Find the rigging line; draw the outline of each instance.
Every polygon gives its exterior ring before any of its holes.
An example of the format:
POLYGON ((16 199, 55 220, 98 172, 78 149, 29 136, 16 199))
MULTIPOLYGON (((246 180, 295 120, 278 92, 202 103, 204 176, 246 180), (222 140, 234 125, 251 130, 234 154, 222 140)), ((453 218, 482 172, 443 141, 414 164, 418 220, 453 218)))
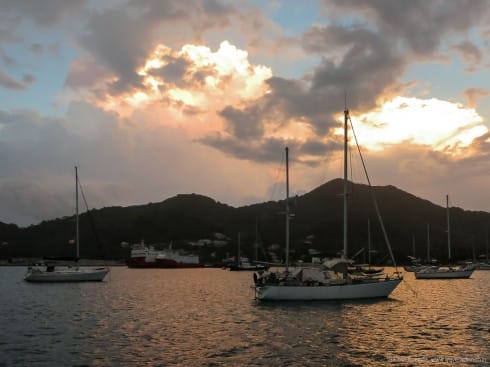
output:
MULTIPOLYGON (((78 180, 78 183, 80 190, 85 206, 90 224, 95 238, 95 240, 98 246, 99 250, 103 250, 96 230, 94 221, 89 209, 80 180, 78 180)), ((105 255, 103 252, 102 254, 105 259, 105 255)))
POLYGON ((278 184, 279 180, 279 176, 280 176, 283 170, 284 157, 282 157, 280 164, 277 170, 277 175, 274 181, 270 201, 273 201, 274 197, 275 197, 276 191, 278 184))
MULTIPOLYGON (((349 166, 350 170, 350 174, 351 180, 349 181, 353 182, 354 181, 353 174, 353 167, 352 150, 350 146, 348 147, 349 151, 349 158, 348 158, 350 163, 349 166)), ((349 184, 349 182, 348 181, 349 189, 350 189, 348 193, 352 194, 353 189, 353 185, 349 184)))
POLYGON ((395 267, 396 272, 397 270, 397 266, 387 234, 379 209, 375 195, 371 183, 360 147, 358 143, 357 137, 355 133, 352 121, 349 115, 349 120, 351 127, 352 131, 356 144, 360 157, 365 175, 370 188, 370 192, 373 200, 376 212, 383 234, 386 243, 390 254, 391 259, 395 267))
POLYGON ((405 279, 401 280, 403 281, 405 285, 410 289, 415 296, 416 297, 418 297, 418 295, 415 289, 412 287, 410 285, 405 279))

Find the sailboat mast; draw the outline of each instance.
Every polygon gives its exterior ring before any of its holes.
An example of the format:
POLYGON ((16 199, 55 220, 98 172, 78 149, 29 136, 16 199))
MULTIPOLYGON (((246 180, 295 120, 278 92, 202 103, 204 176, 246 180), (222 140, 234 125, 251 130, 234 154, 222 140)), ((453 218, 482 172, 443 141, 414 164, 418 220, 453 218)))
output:
POLYGON ((368 264, 370 267, 371 263, 371 233, 370 224, 370 220, 368 217, 368 264))
POLYGON ((289 223, 290 219, 289 196, 289 148, 287 147, 285 148, 286 160, 286 248, 285 259, 286 271, 288 271, 289 263, 289 257, 290 237, 290 230, 289 223))
POLYGON ((256 216, 255 227, 255 261, 259 260, 258 259, 258 219, 256 216))
POLYGON ((238 232, 237 241, 237 262, 236 260, 237 266, 240 266, 241 262, 241 257, 240 250, 241 252, 240 245, 241 245, 240 242, 241 241, 240 236, 240 232, 238 232))
POLYGON ((451 244, 450 225, 450 220, 449 201, 449 197, 450 196, 446 195, 446 202, 447 220, 447 231, 448 249, 448 257, 449 265, 451 262, 451 244))
POLYGON ((343 204, 344 208, 343 215, 343 251, 342 256, 345 260, 347 258, 348 244, 347 240, 348 224, 348 211, 347 202, 348 180, 348 161, 347 163, 348 155, 348 118, 349 112, 345 106, 344 115, 344 174, 343 197, 343 204))
POLYGON ((76 244, 76 257, 78 260, 79 256, 79 215, 78 210, 79 212, 78 205, 78 175, 77 166, 75 166, 75 180, 76 188, 75 193, 76 199, 75 197, 76 209, 76 240, 75 238, 76 244))
POLYGON ((488 225, 486 228, 486 261, 488 264, 489 260, 489 245, 488 247, 489 243, 488 236, 489 236, 488 229, 488 225))
POLYGON ((427 226, 427 263, 429 264, 431 263, 430 246, 430 223, 428 223, 427 226))

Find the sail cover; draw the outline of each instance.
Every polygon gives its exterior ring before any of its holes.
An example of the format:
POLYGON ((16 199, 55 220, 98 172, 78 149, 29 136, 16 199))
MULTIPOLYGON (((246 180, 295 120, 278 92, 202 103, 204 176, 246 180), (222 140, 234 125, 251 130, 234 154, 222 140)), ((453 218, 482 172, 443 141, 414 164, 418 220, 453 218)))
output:
POLYGON ((353 263, 353 260, 340 258, 336 258, 332 259, 329 259, 325 261, 324 261, 323 265, 327 268, 336 272, 346 272, 349 265, 353 263))

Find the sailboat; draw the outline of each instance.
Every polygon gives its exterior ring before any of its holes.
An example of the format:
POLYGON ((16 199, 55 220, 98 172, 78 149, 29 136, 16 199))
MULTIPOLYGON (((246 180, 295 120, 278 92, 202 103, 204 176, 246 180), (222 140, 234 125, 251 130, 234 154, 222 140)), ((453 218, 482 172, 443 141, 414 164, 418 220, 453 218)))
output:
POLYGON ((415 251, 413 248, 413 256, 408 256, 409 260, 411 261, 411 265, 404 266, 404 270, 407 272, 414 272, 419 271, 426 268, 430 268, 437 269, 438 267, 436 264, 437 260, 431 258, 430 251, 430 224, 427 224, 427 257, 426 264, 422 264, 420 259, 415 257, 415 251))
POLYGON ((447 227, 448 259, 448 263, 449 263, 447 267, 425 267, 418 270, 414 272, 416 279, 463 279, 470 278, 474 270, 474 266, 458 267, 453 267, 450 265, 451 261, 451 241, 450 220, 449 201, 449 197, 450 196, 446 195, 446 209, 447 227))
MULTIPOLYGON (((247 257, 242 257, 240 251, 241 238, 240 233, 238 233, 237 250, 237 255, 235 263, 234 263, 229 266, 229 270, 232 271, 255 271, 266 270, 269 268, 265 265, 256 263, 251 263, 247 257)), ((255 246, 259 245, 256 242, 255 246)))
MULTIPOLYGON (((371 245, 371 227, 369 218, 367 222, 368 242, 368 255, 367 264, 353 264, 349 267, 348 271, 352 274, 357 273, 367 276, 375 277, 380 276, 384 276, 384 268, 376 268, 372 267, 371 258, 371 252, 372 254, 371 245)), ((364 252, 364 247, 360 250, 364 252)))
MULTIPOLYGON (((288 301, 341 300, 379 298, 384 298, 389 296, 402 280, 400 273, 393 277, 387 275, 383 277, 374 277, 348 273, 348 266, 354 262, 348 258, 347 249, 347 188, 348 180, 347 175, 348 125, 349 113, 346 107, 344 113, 344 181, 343 250, 342 257, 325 261, 321 267, 306 267, 289 268, 289 223, 292 216, 289 207, 289 172, 288 157, 289 151, 286 146, 286 208, 285 215, 286 233, 285 270, 281 272, 254 273, 255 293, 255 298, 260 301, 288 301)), ((388 247, 394 261, 391 249, 388 242, 388 247)), ((387 240, 386 233, 382 224, 383 232, 387 240)))
POLYGON ((75 241, 76 245, 76 258, 49 258, 45 259, 44 263, 29 267, 23 280, 30 282, 73 282, 96 281, 102 281, 109 271, 109 267, 81 267, 78 265, 79 253, 79 226, 78 203, 78 188, 79 184, 77 167, 75 167, 76 201, 76 237, 75 241), (71 262, 75 265, 66 265, 67 261, 71 262))

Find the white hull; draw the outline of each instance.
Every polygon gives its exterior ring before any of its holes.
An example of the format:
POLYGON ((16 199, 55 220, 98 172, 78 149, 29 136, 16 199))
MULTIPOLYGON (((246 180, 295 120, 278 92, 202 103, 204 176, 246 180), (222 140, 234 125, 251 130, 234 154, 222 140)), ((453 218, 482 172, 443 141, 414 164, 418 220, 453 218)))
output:
POLYGON ((417 280, 418 279, 463 279, 470 278, 474 270, 473 269, 469 270, 462 270, 439 269, 435 270, 425 270, 419 271, 414 273, 417 280))
POLYGON ((382 298, 388 297, 401 281, 401 279, 386 280, 360 283, 335 285, 299 286, 270 285, 260 286, 256 286, 256 295, 257 299, 265 301, 285 301, 340 300, 382 298))
POLYGON ((29 270, 24 279, 29 282, 73 282, 96 281, 102 281, 110 270, 107 268, 68 268, 66 269, 61 269, 49 272, 44 270, 35 269, 29 270))

